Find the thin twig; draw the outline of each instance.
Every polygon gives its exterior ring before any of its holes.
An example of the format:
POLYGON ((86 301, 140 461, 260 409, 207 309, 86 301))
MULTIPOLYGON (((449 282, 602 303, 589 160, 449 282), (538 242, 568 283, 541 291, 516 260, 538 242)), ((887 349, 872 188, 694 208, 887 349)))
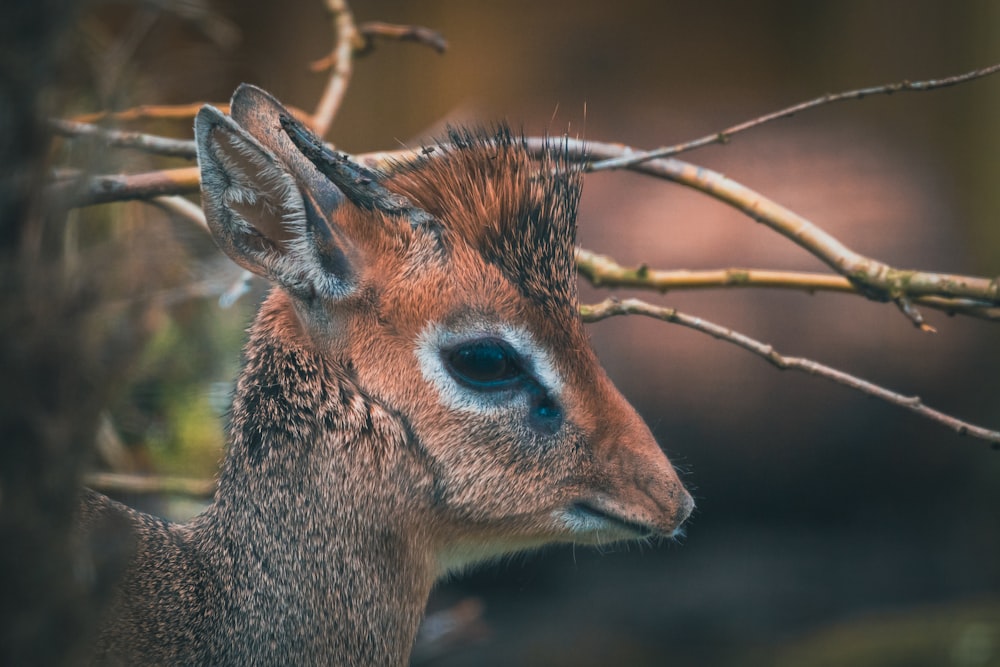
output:
MULTIPOLYGON (((77 115, 71 118, 72 121, 91 124, 103 121, 113 121, 123 123, 154 120, 191 121, 202 107, 206 105, 214 106, 224 113, 229 114, 229 107, 228 103, 203 102, 174 105, 144 105, 117 111, 103 111, 77 115)), ((284 104, 285 108, 297 119, 304 122, 309 122, 311 118, 310 114, 294 106, 284 104)))
POLYGON ((844 277, 834 274, 742 268, 732 268, 709 270, 659 270, 650 268, 644 264, 634 268, 625 267, 608 256, 578 247, 576 251, 576 262, 579 273, 596 287, 619 287, 649 289, 664 293, 674 290, 685 290, 740 287, 757 288, 790 289, 811 293, 819 291, 856 293, 856 288, 844 277))
POLYGON ((161 476, 148 476, 103 472, 88 473, 84 478, 84 483, 89 487, 102 492, 141 494, 159 494, 182 495, 200 498, 210 498, 214 495, 216 487, 216 481, 212 479, 202 479, 161 476))
POLYGON ((353 66, 352 61, 357 33, 352 14, 344 0, 326 0, 326 6, 333 19, 337 41, 332 55, 333 63, 327 85, 312 117, 308 123, 319 137, 326 135, 341 104, 352 74, 353 66))
POLYGON ((65 137, 73 138, 82 137, 93 138, 109 146, 134 149, 153 154, 190 159, 196 159, 195 141, 175 139, 133 131, 125 131, 100 127, 93 124, 52 118, 49 123, 54 132, 65 137))
POLYGON ((208 224, 203 210, 200 206, 181 196, 161 196, 150 199, 150 203, 172 213, 192 222, 204 231, 209 231, 208 224))
POLYGON ((190 120, 194 118, 203 105, 208 104, 216 107, 225 113, 229 112, 228 104, 201 102, 175 105, 143 105, 119 111, 102 111, 77 115, 71 119, 76 122, 93 123, 100 121, 111 120, 119 122, 128 122, 150 120, 190 120))
MULTIPOLYGON (((447 40, 438 32, 426 27, 413 25, 400 25, 373 21, 360 24, 357 28, 357 38, 354 48, 354 56, 365 56, 373 51, 378 39, 389 39, 397 41, 410 41, 426 46, 441 54, 447 50, 448 46, 447 40)), ((331 68, 336 62, 335 55, 332 53, 311 63, 309 68, 315 72, 324 72, 331 68)))
POLYGON ((963 315, 990 321, 1000 321, 1000 308, 991 306, 981 301, 969 299, 950 299, 930 296, 926 297, 918 297, 917 302, 925 306, 937 309, 950 316, 963 315))
POLYGON ((441 33, 423 26, 391 24, 382 22, 373 21, 360 24, 358 31, 364 43, 355 51, 356 55, 365 55, 374 48, 376 38, 415 42, 428 47, 440 54, 444 54, 448 47, 447 41, 441 33))
POLYGON ((53 200, 62 202, 69 207, 79 207, 130 200, 147 199, 168 195, 194 194, 199 191, 199 167, 187 167, 134 174, 94 176, 80 180, 61 180, 47 187, 47 196, 53 200))
POLYGON ((630 167, 651 159, 672 156, 709 145, 728 143, 735 134, 754 128, 769 122, 789 117, 803 111, 838 102, 850 100, 859 100, 865 97, 877 95, 887 95, 900 92, 918 92, 934 90, 955 85, 994 74, 1000 71, 1000 63, 954 76, 913 82, 905 81, 825 95, 737 124, 719 132, 686 142, 625 157, 608 158, 589 166, 588 171, 600 171, 630 167))
POLYGON ((903 395, 844 372, 805 358, 782 356, 772 346, 725 327, 680 312, 672 308, 658 307, 637 299, 621 300, 610 298, 600 303, 592 305, 580 305, 581 315, 586 322, 594 322, 616 315, 639 314, 693 329, 742 348, 764 359, 781 370, 796 370, 821 377, 907 409, 926 418, 944 425, 961 435, 967 435, 1000 445, 1000 432, 986 429, 948 415, 925 405, 919 397, 903 395))
POLYGON ((911 299, 906 296, 893 298, 893 301, 899 309, 913 324, 916 327, 922 331, 929 333, 936 333, 937 331, 934 327, 927 323, 920 311, 915 308, 911 299))
MULTIPOLYGON (((608 288, 630 288, 654 290, 660 292, 729 288, 745 288, 795 290, 812 294, 818 292, 858 293, 856 286, 842 276, 836 274, 747 268, 732 268, 701 270, 661 270, 650 268, 645 264, 634 267, 623 266, 610 257, 581 247, 576 247, 576 261, 578 272, 595 287, 608 288)), ((1000 320, 1000 310, 990 307, 988 303, 967 300, 936 297, 917 297, 912 301, 920 305, 942 311, 950 315, 961 314, 988 320, 1000 320)))

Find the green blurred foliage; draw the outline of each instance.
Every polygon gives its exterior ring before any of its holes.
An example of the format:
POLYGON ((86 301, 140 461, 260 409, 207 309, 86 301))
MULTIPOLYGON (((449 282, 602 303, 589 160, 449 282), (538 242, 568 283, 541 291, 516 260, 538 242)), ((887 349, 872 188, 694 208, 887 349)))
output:
POLYGON ((143 346, 116 404, 111 409, 112 420, 122 428, 122 436, 132 449, 138 466, 164 474, 210 477, 215 475, 223 450, 225 417, 232 385, 238 369, 239 351, 250 309, 254 306, 253 297, 231 309, 222 309, 215 299, 193 297, 183 303, 158 313, 159 324, 143 346))

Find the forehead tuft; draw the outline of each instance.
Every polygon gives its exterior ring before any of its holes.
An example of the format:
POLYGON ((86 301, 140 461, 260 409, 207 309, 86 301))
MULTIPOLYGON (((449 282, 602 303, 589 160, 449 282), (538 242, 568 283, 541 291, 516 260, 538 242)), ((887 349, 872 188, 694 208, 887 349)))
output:
POLYGON ((480 128, 453 128, 446 139, 423 159, 397 167, 389 176, 388 187, 407 196, 440 221, 447 245, 466 244, 499 269, 523 295, 547 308, 574 310, 577 298, 574 248, 576 232, 576 217, 583 177, 566 159, 565 150, 556 139, 549 143, 541 159, 532 158, 522 137, 515 137, 507 126, 501 125, 491 130, 480 128))

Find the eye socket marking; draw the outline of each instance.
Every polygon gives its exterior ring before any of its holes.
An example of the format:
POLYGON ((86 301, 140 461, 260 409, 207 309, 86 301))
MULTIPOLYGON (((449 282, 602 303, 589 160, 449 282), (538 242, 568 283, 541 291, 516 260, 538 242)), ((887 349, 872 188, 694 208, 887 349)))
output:
POLYGON ((530 396, 531 403, 530 422, 535 429, 550 435, 558 431, 562 423, 562 411, 558 404, 532 374, 525 369, 525 364, 520 355, 503 340, 492 337, 483 337, 460 343, 450 348, 442 350, 442 357, 446 369, 453 378, 462 385, 479 392, 494 392, 512 389, 524 391, 530 396))
POLYGON ((525 418, 528 426, 541 435, 554 435, 563 427, 565 416, 561 401, 563 383, 547 351, 535 342, 529 332, 521 328, 492 322, 443 325, 434 321, 420 333, 415 351, 424 379, 437 389, 440 398, 445 405, 458 410, 488 414, 497 414, 518 406, 526 410, 525 418))
POLYGON ((535 430, 548 435, 553 435, 559 430, 563 422, 563 413, 559 405, 543 388, 536 383, 532 383, 530 390, 532 397, 532 405, 530 415, 530 423, 535 430))
POLYGON ((481 338, 462 343, 444 351, 443 356, 447 370, 457 381, 471 388, 483 391, 496 390, 508 388, 527 379, 518 355, 504 341, 494 338, 481 338))

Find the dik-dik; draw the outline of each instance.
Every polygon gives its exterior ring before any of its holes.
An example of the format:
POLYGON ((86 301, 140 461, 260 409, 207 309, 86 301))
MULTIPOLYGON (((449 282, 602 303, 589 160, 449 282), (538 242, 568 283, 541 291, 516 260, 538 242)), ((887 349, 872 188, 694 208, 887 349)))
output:
POLYGON ((264 91, 244 85, 235 92, 229 117, 210 107, 202 108, 195 123, 205 212, 215 241, 235 262, 275 284, 252 326, 232 404, 228 447, 213 505, 186 525, 171 525, 87 491, 82 512, 85 528, 100 522, 127 522, 135 536, 135 554, 121 580, 97 646, 95 662, 137 665, 405 665, 433 582, 477 562, 555 542, 595 544, 673 535, 692 509, 692 501, 646 426, 601 369, 579 318, 573 248, 581 178, 562 159, 556 144, 539 163, 509 131, 456 131, 421 160, 380 173, 369 171, 324 148, 264 91))

